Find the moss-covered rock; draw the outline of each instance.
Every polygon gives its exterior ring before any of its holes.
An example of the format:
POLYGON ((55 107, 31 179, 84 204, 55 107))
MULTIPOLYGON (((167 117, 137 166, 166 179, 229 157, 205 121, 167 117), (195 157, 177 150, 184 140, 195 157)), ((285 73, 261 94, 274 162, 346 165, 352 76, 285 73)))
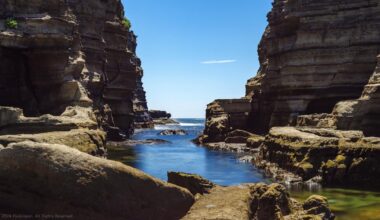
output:
POLYGON ((261 167, 269 162, 278 165, 278 167, 294 173, 300 176, 305 181, 321 176, 323 185, 332 185, 379 186, 380 167, 380 163, 378 159, 380 156, 380 138, 368 138, 363 136, 362 132, 358 131, 340 131, 326 128, 322 129, 287 127, 271 128, 269 133, 260 147, 260 152, 255 162, 260 162, 261 167))

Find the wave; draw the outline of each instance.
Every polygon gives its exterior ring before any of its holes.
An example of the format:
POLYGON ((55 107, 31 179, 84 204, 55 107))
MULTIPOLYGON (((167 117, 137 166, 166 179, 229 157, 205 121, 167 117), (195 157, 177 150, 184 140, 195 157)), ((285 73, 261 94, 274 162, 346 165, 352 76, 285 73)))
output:
POLYGON ((187 126, 204 126, 204 124, 202 123, 181 123, 178 125, 186 127, 187 126))

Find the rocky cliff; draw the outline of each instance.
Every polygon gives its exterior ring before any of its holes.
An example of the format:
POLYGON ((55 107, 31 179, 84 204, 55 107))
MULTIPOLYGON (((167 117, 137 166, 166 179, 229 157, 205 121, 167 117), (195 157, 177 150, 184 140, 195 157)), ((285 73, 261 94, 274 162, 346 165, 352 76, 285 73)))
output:
MULTIPOLYGON (((257 76, 249 80, 247 86, 247 96, 252 99, 252 107, 250 124, 252 129, 257 132, 267 132, 270 127, 291 124, 298 115, 321 113, 331 113, 338 102, 347 100, 358 99, 361 95, 365 86, 368 82, 375 69, 380 48, 379 17, 380 4, 377 0, 371 1, 352 0, 343 2, 326 0, 322 1, 286 1, 278 0, 273 3, 273 8, 268 17, 269 24, 263 36, 258 49, 261 66, 257 76)), ((360 125, 345 125, 347 129, 360 129, 360 125)))
POLYGON ((38 0, 28 1, 14 1, 2 0, 0 14, 0 56, 2 61, 0 65, 0 105, 17 107, 23 109, 25 116, 39 116, 43 114, 61 115, 68 106, 78 106, 92 109, 96 116, 98 124, 104 128, 117 126, 127 133, 132 133, 135 114, 140 115, 146 110, 146 104, 138 108, 134 108, 135 99, 145 103, 145 98, 141 94, 142 87, 141 82, 142 72, 140 60, 135 56, 136 40, 135 36, 123 22, 124 14, 122 5, 120 0, 98 1, 72 1, 56 0, 47 2, 38 0))
MULTIPOLYGON (((380 2, 376 0, 365 1, 361 0, 340 1, 326 0, 321 1, 275 0, 271 11, 268 15, 268 25, 258 47, 260 68, 256 76, 247 81, 246 96, 241 101, 229 100, 233 107, 223 108, 218 100, 208 105, 207 114, 206 129, 200 140, 204 142, 224 141, 228 133, 236 129, 245 129, 257 134, 268 135, 256 147, 262 143, 258 161, 274 162, 281 167, 296 173, 302 173, 302 179, 307 180, 315 176, 322 176, 325 183, 355 183, 376 182, 376 177, 369 181, 367 177, 370 166, 373 175, 378 177, 379 165, 374 158, 376 158, 379 138, 367 138, 371 136, 380 136, 378 128, 380 124, 378 93, 379 82, 380 24, 380 2), (246 119, 230 117, 236 112, 246 115, 246 119), (250 101, 250 108, 240 106, 240 102, 250 101), (280 126, 294 126, 297 128, 279 128, 269 129, 280 126), (343 162, 336 161, 343 158, 343 162)), ((230 102, 225 99, 223 103, 230 102)))

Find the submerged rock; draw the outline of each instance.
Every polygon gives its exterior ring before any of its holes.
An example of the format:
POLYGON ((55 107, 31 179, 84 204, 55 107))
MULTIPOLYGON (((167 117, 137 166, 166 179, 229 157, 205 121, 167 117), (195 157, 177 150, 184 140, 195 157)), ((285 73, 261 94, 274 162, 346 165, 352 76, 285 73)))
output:
POLYGON ((117 162, 94 157, 64 145, 46 144, 31 142, 12 143, 0 151, 0 194, 1 198, 0 205, 0 212, 12 214, 16 210, 21 213, 51 213, 72 215, 74 219, 160 219, 164 220, 169 219, 175 220, 183 217, 194 202, 192 194, 186 189, 164 182, 149 176, 138 170, 117 162))
POLYGON ((179 135, 184 136, 182 135, 187 135, 188 133, 186 131, 182 129, 174 130, 170 129, 172 130, 166 130, 162 131, 157 135, 166 136, 179 135))

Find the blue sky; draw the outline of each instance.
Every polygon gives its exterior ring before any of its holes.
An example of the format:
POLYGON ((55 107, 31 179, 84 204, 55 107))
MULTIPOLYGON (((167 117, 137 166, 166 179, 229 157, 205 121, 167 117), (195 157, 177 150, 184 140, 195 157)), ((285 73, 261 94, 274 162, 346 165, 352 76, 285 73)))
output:
POLYGON ((247 80, 255 75, 259 66, 257 55, 257 46, 267 23, 266 16, 271 6, 271 0, 123 0, 126 15, 131 21, 133 30, 138 37, 137 55, 141 58, 145 75, 143 79, 144 87, 147 93, 148 107, 152 109, 167 110, 176 118, 191 117, 204 118, 206 105, 215 99, 222 98, 238 98, 245 95, 245 84, 247 80))

